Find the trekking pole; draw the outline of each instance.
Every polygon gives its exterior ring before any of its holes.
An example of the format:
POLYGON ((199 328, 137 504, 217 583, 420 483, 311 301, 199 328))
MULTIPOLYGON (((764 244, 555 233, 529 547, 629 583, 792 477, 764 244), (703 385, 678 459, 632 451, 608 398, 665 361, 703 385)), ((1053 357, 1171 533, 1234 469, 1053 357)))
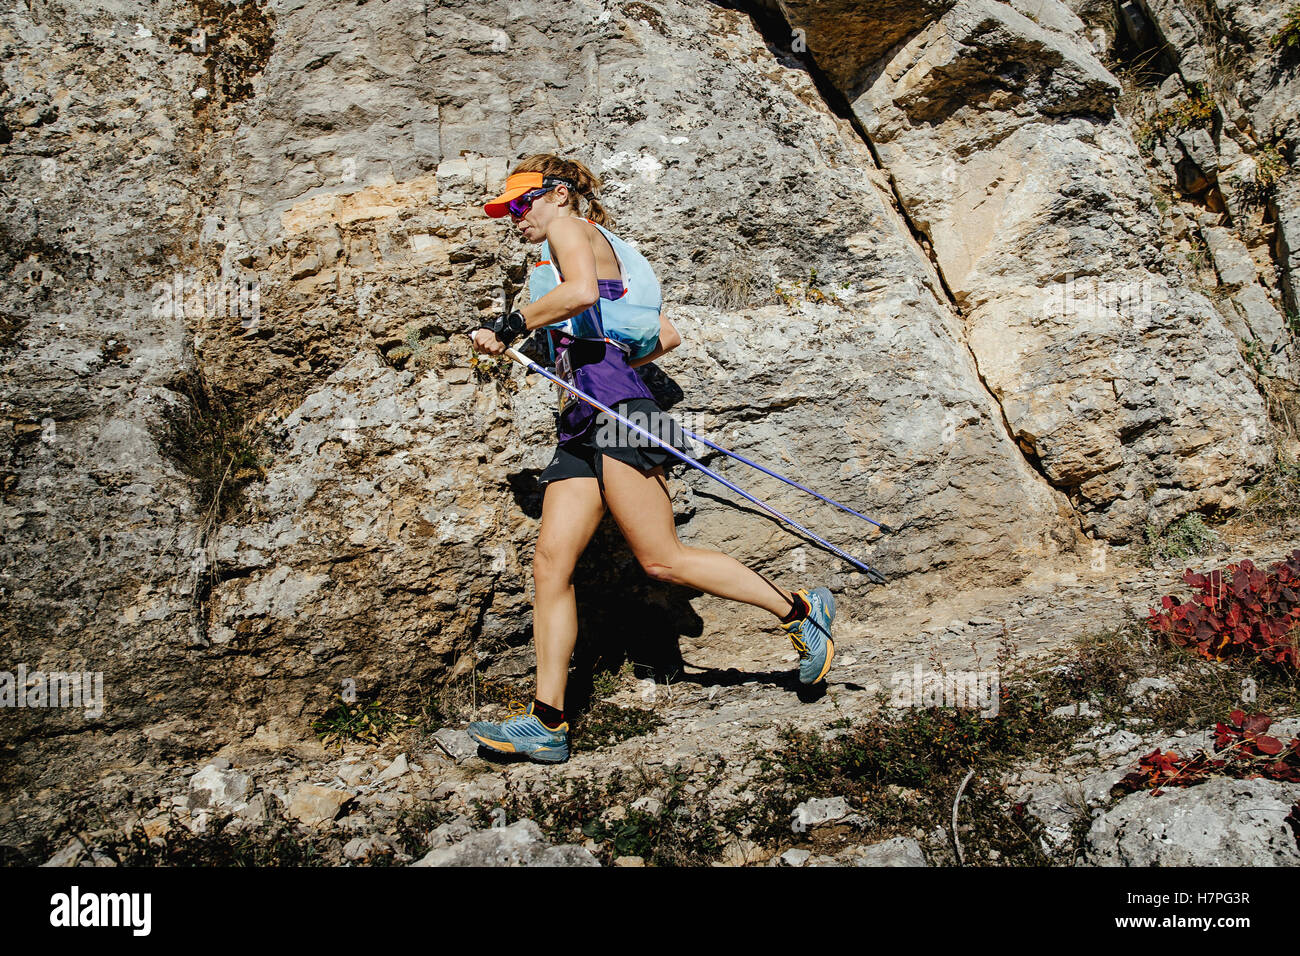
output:
POLYGON ((885 577, 870 566, 842 550, 769 505, 740 488, 708 467, 681 452, 656 436, 641 428, 563 380, 547 371, 511 347, 505 350, 505 354, 518 364, 541 375, 565 389, 579 399, 610 416, 622 424, 654 442, 685 462, 700 470, 717 481, 806 535, 855 566, 863 570, 874 583, 887 584, 885 577))
POLYGON ((792 486, 808 493, 821 500, 858 517, 877 527, 884 534, 892 534, 896 531, 889 526, 879 522, 841 503, 820 494, 802 484, 773 471, 737 453, 728 450, 698 435, 683 429, 683 433, 690 438, 753 467, 792 486))

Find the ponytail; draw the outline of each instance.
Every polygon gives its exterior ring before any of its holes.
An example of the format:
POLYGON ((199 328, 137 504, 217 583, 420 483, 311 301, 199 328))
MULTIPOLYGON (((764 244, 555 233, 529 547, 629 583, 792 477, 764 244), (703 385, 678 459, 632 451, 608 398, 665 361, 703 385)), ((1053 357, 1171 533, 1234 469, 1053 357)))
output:
POLYGON ((613 219, 596 197, 596 193, 602 186, 601 180, 584 164, 577 160, 568 160, 553 154, 533 154, 523 159, 511 170, 511 174, 522 172, 539 172, 546 176, 554 176, 568 179, 577 185, 569 191, 574 213, 609 229, 613 229, 613 219))

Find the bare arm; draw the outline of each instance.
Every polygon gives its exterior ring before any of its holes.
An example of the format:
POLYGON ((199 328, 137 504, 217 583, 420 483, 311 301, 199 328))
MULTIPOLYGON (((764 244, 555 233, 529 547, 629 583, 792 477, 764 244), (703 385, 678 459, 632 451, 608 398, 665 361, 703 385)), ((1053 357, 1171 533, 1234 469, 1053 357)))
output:
POLYGON ((548 236, 551 252, 564 279, 554 290, 518 310, 525 316, 527 331, 556 323, 577 315, 589 308, 598 300, 599 292, 596 274, 596 260, 583 226, 578 220, 556 219, 550 225, 548 236))
MULTIPOLYGON (((584 312, 599 299, 595 257, 583 228, 577 220, 558 219, 552 222, 548 234, 552 257, 564 280, 546 295, 518 309, 524 318, 527 334, 538 328, 557 323, 584 312)), ((506 348, 489 329, 478 329, 471 336, 476 349, 489 354, 500 354, 506 348)))

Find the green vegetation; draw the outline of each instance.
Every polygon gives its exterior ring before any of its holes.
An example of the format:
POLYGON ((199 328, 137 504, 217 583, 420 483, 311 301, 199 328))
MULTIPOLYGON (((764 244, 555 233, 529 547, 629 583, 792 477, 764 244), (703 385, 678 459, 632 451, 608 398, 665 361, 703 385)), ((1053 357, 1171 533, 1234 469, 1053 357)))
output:
POLYGON ((1202 85, 1191 85, 1190 95, 1179 100, 1145 120, 1136 131, 1139 145, 1145 150, 1151 151, 1165 133, 1180 133, 1190 129, 1208 127, 1212 122, 1215 110, 1214 101, 1202 85))
MULTIPOLYGON (((395 826, 396 837, 403 851, 414 859, 418 859, 428 852, 429 833, 439 826, 454 819, 458 814, 443 807, 421 804, 401 814, 395 826)), ((382 865, 391 861, 391 857, 381 854, 366 861, 375 864, 382 865)))
POLYGON ((570 746, 573 752, 595 751, 607 746, 613 746, 624 740, 647 735, 662 724, 662 720, 650 709, 623 707, 599 701, 573 717, 571 724, 570 746))
POLYGON ((1207 553, 1218 539, 1217 533, 1205 525, 1200 513, 1193 513, 1159 528, 1149 523, 1144 530, 1145 544, 1141 556, 1149 565, 1157 560, 1166 561, 1180 561, 1207 553))
MULTIPOLYGON (((201 831, 195 832, 174 816, 167 816, 165 825, 150 838, 142 823, 136 822, 127 833, 110 819, 103 807, 84 802, 69 808, 64 834, 75 834, 92 854, 124 867, 299 867, 335 865, 329 857, 333 843, 323 834, 315 833, 284 817, 276 800, 267 799, 267 819, 254 823, 223 813, 210 816, 201 831)), ((28 845, 20 847, 7 862, 20 865, 40 865, 58 846, 41 836, 28 845)))
POLYGON ((1270 361, 1268 348, 1263 342, 1257 339, 1252 339, 1244 343, 1243 356, 1250 367, 1260 376, 1268 376, 1270 372, 1270 361))
POLYGON ((1278 181, 1282 178, 1288 169, 1288 165, 1284 155, 1276 145, 1263 145, 1255 155, 1256 170, 1253 178, 1245 179, 1234 173, 1228 177, 1228 181, 1237 194, 1244 207, 1251 208, 1260 208, 1266 206, 1278 181))
POLYGON ((265 416, 249 417, 232 405, 209 385, 196 361, 196 368, 173 383, 172 388, 189 399, 168 410, 169 434, 164 443, 164 450, 196 483, 197 505, 209 530, 231 513, 243 488, 251 482, 265 477, 263 451, 267 438, 262 422, 265 416))
POLYGON ((1283 25, 1270 39, 1270 45, 1275 50, 1285 52, 1292 52, 1300 51, 1300 2, 1291 6, 1284 16, 1283 25))
POLYGON ((399 729, 419 724, 419 719, 395 711, 378 700, 366 702, 359 701, 349 702, 340 698, 339 702, 321 717, 312 723, 312 728, 325 744, 335 743, 341 745, 346 741, 364 742, 377 746, 396 739, 399 729))
POLYGON ((616 693, 620 686, 634 678, 635 666, 632 661, 628 660, 617 671, 609 670, 600 671, 593 676, 592 683, 592 696, 596 698, 608 697, 616 693))
MULTIPOLYGON (((1194 277, 1203 271, 1212 268, 1208 247, 1203 237, 1198 234, 1192 234, 1187 240, 1189 248, 1183 254, 1185 258, 1189 273, 1194 277)), ((1217 288, 1217 279, 1214 287, 1217 288)))
POLYGON ((508 391, 512 391, 518 388, 517 382, 512 378, 511 372, 515 362, 505 355, 495 356, 489 356, 474 352, 470 359, 470 365, 476 380, 481 383, 490 382, 496 382, 508 391))
POLYGON ((223 816, 210 821, 202 833, 193 834, 184 825, 174 824, 163 836, 149 839, 138 823, 125 842, 111 853, 122 866, 263 867, 300 867, 333 865, 325 858, 330 843, 277 816, 270 823, 259 823, 255 829, 232 829, 232 817, 223 816))
POLYGON ((1250 490, 1245 500, 1238 509, 1238 514, 1251 522, 1273 526, 1286 523, 1300 515, 1300 462, 1286 458, 1279 452, 1260 479, 1250 490))
POLYGON ((720 760, 705 773, 695 774, 673 767, 655 771, 640 766, 631 774, 619 768, 599 782, 586 777, 565 779, 556 775, 530 789, 526 783, 509 782, 504 802, 488 806, 476 801, 473 806, 478 826, 490 826, 499 821, 503 812, 506 821, 530 818, 556 843, 580 843, 589 838, 598 844, 594 853, 606 866, 619 856, 640 856, 648 865, 667 866, 706 865, 720 858, 727 832, 707 803, 707 794, 721 781, 726 763, 720 760), (647 798, 637 807, 630 806, 641 795, 647 798))
POLYGON ((774 291, 775 295, 781 299, 789 309, 798 300, 814 302, 839 302, 838 298, 833 291, 824 290, 821 286, 815 268, 810 268, 808 280, 795 282, 789 287, 778 285, 774 291))
POLYGON ((396 367, 403 369, 409 366, 418 367, 428 367, 435 353, 434 345, 446 342, 446 336, 434 333, 412 322, 404 328, 402 343, 389 349, 385 354, 385 358, 396 367))

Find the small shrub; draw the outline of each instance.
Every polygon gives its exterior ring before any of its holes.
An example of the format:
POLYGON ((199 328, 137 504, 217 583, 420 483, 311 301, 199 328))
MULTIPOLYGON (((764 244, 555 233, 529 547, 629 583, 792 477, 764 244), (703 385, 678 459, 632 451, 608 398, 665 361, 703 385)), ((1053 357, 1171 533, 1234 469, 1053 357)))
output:
POLYGON ((1300 738, 1292 738, 1288 745, 1267 732, 1273 720, 1264 714, 1246 715, 1242 710, 1235 710, 1228 716, 1228 723, 1217 722, 1213 755, 1201 750, 1190 757, 1183 757, 1173 751, 1163 752, 1156 750, 1140 758, 1138 770, 1125 776, 1112 790, 1121 793, 1149 790, 1156 796, 1169 786, 1187 787, 1204 782, 1214 776, 1259 777, 1288 782, 1300 782, 1300 738))
POLYGON ((351 740, 369 743, 377 746, 397 738, 396 731, 403 727, 418 724, 418 719, 394 711, 379 701, 361 702, 350 702, 340 699, 338 703, 312 724, 312 728, 325 744, 336 743, 341 746, 344 741, 351 740))
POLYGON ((1211 125, 1215 109, 1214 101, 1201 85, 1191 85, 1190 94, 1156 113, 1139 126, 1137 133, 1138 144, 1147 151, 1151 150, 1165 133, 1177 134, 1193 128, 1204 128, 1211 125))
POLYGON ((792 307, 795 302, 799 300, 814 302, 839 302, 838 298, 833 291, 829 292, 821 288, 816 269, 811 267, 808 279, 795 282, 790 286, 778 285, 774 291, 775 295, 782 300, 787 307, 792 307))
POLYGON ((763 292, 765 276, 759 269, 759 264, 742 250, 736 248, 729 257, 725 267, 708 293, 705 304, 711 308, 721 311, 734 311, 767 304, 775 300, 773 294, 763 292))
POLYGON ((616 693, 622 683, 632 677, 634 673, 634 664, 630 661, 625 661, 618 671, 604 670, 594 675, 592 683, 592 695, 598 698, 607 697, 616 693))
POLYGON ((427 332, 417 324, 411 323, 404 328, 402 344, 388 350, 385 355, 386 359, 397 368, 416 367, 426 367, 435 353, 434 346, 446 341, 446 336, 427 332))
POLYGON ((401 814, 394 827, 395 835, 403 851, 411 857, 418 858, 430 850, 428 845, 430 832, 439 826, 452 820, 458 815, 445 807, 425 804, 417 806, 401 814))
POLYGON ((1274 145, 1265 145, 1255 154, 1256 168, 1254 177, 1246 180, 1235 174, 1229 177, 1231 184, 1236 191, 1243 205, 1256 208, 1266 206, 1276 185, 1286 173, 1289 167, 1283 153, 1274 145))
POLYGON ((1162 611, 1151 610, 1148 626, 1174 644, 1194 650, 1198 655, 1215 661, 1231 657, 1244 657, 1295 670, 1298 665, 1295 629, 1300 620, 1300 549, 1286 560, 1263 572, 1248 560, 1228 566, 1226 577, 1222 570, 1203 575, 1186 570, 1183 580, 1198 593, 1182 604, 1170 595, 1162 598, 1162 611))
POLYGON ((1160 529, 1148 523, 1144 532, 1146 543, 1141 554, 1148 564, 1156 559, 1167 561, 1181 561, 1191 557, 1205 554, 1217 540, 1217 533, 1205 525, 1200 513, 1193 513, 1160 529))
POLYGON ((266 437, 262 416, 251 418, 225 400, 207 381, 200 370, 186 375, 173 385, 174 389, 187 397, 188 403, 169 414, 169 433, 163 448, 197 484, 196 493, 198 507, 209 528, 229 515, 245 485, 265 477, 261 453, 266 437))
POLYGON ((511 375, 511 371, 514 365, 514 361, 503 354, 499 356, 489 356, 475 352, 471 357, 471 368, 477 381, 481 383, 496 382, 508 390, 513 390, 518 387, 511 375))
POLYGON ((1245 345, 1243 356, 1248 364, 1258 376, 1269 377, 1271 373, 1271 361, 1268 347, 1258 339, 1250 339, 1245 345))
POLYGON ((1275 525, 1295 518, 1300 512, 1300 461, 1291 460, 1279 453, 1268 467, 1259 481, 1251 489, 1237 513, 1249 521, 1259 524, 1275 525))
POLYGON ((607 746, 612 746, 624 740, 647 735, 661 725, 662 721, 652 710, 622 706, 601 702, 576 715, 571 724, 570 745, 574 752, 592 751, 607 746))
POLYGON ((471 808, 479 826, 491 826, 524 818, 534 820, 553 843, 575 843, 587 838, 596 842, 595 855, 606 865, 620 856, 641 856, 648 865, 666 866, 705 865, 720 858, 726 823, 709 806, 706 795, 722 778, 726 763, 720 759, 707 772, 695 775, 671 767, 660 771, 638 768, 634 777, 618 767, 603 781, 583 777, 567 779, 554 774, 534 787, 525 782, 509 781, 501 805, 488 806, 475 799, 471 808), (629 806, 640 796, 654 795, 655 801, 642 809, 629 806), (627 806, 620 816, 608 812, 615 806, 627 806))
POLYGON ((1270 45, 1274 50, 1284 52, 1292 52, 1300 51, 1300 4, 1293 4, 1284 16, 1283 25, 1270 39, 1270 45))
POLYGON ((327 857, 330 845, 328 840, 305 831, 279 814, 278 805, 272 803, 269 822, 261 824, 255 829, 235 829, 231 825, 234 820, 229 814, 210 819, 204 831, 195 834, 180 822, 174 823, 164 835, 150 839, 138 822, 120 844, 103 849, 122 866, 135 867, 298 867, 331 865, 327 857))

